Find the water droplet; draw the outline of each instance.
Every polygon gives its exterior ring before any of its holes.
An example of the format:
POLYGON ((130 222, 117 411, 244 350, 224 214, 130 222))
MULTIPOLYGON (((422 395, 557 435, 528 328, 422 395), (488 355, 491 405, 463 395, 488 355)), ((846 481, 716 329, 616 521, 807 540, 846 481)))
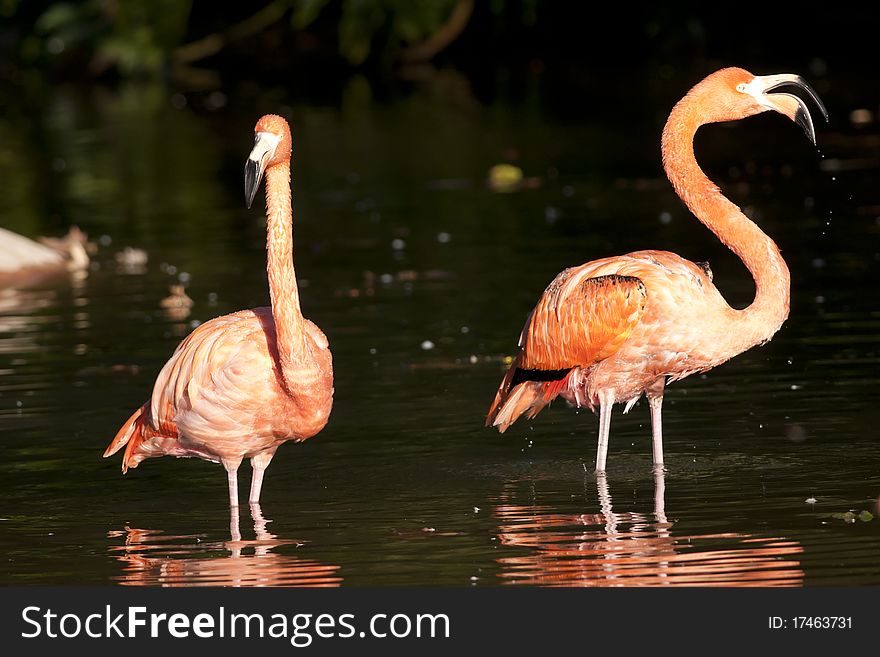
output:
POLYGON ((437 241, 442 244, 450 243, 451 239, 451 235, 446 232, 440 232, 437 236, 437 241))
POLYGON ((406 244, 404 240, 397 238, 391 241, 392 249, 397 250, 401 250, 405 248, 406 244))
POLYGON ((430 350, 434 348, 435 344, 430 340, 424 340, 421 344, 421 348, 424 350, 430 350))

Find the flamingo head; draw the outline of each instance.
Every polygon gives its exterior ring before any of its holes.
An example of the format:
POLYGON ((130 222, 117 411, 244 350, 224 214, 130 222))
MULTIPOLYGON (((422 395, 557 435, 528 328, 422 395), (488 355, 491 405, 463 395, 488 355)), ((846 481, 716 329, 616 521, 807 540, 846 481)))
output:
POLYGON ((812 143, 816 143, 813 121, 806 103, 799 96, 781 90, 786 88, 800 90, 816 104, 827 122, 828 114, 822 102, 814 90, 802 77, 792 74, 781 74, 765 76, 756 76, 741 68, 725 68, 710 75, 692 89, 690 93, 699 97, 704 122, 716 122, 740 119, 770 110, 781 113, 801 126, 812 143))
POLYGON ((256 123, 254 146, 246 162, 244 170, 245 182, 245 195, 248 209, 250 208, 264 173, 269 168, 278 164, 289 162, 291 154, 292 143, 289 126, 285 119, 276 115, 265 115, 256 123))

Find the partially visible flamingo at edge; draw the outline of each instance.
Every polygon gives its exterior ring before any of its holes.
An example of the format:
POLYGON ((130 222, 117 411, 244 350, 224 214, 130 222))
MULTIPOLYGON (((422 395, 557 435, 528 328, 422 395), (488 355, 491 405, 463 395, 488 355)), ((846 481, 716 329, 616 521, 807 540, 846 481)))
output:
POLYGON ((264 174, 266 179, 267 227, 267 268, 271 306, 236 312, 205 322, 183 340, 157 377, 150 400, 137 409, 124 424, 103 455, 108 457, 124 447, 122 473, 146 459, 159 456, 194 457, 221 463, 227 472, 230 504, 236 534, 238 501, 237 472, 243 459, 251 459, 253 474, 248 502, 258 505, 265 471, 280 445, 289 440, 301 442, 315 435, 325 427, 332 407, 333 387, 332 360, 327 338, 317 326, 302 316, 293 261, 292 208, 290 179, 291 135, 287 122, 279 116, 265 115, 256 124, 254 145, 245 166, 245 192, 249 208, 264 174))
POLYGON ((813 122, 803 100, 778 88, 797 87, 814 100, 827 120, 827 112, 815 92, 800 76, 789 74, 757 76, 737 67, 716 71, 694 86, 672 110, 662 133, 662 162, 674 189, 694 215, 745 263, 756 284, 756 299, 743 311, 730 307, 714 285, 710 269, 669 252, 648 250, 598 260, 564 270, 551 282, 532 311, 520 335, 518 354, 504 377, 485 421, 503 432, 522 414, 531 419, 557 396, 600 412, 596 472, 605 472, 612 405, 625 402, 627 412, 643 393, 647 396, 652 426, 654 469, 664 468, 661 411, 665 384, 710 369, 773 337, 789 314, 790 274, 776 244, 719 191, 697 164, 692 138, 701 125, 745 118, 772 109, 798 123, 815 145, 813 122))
POLYGON ((64 271, 80 272, 88 268, 90 261, 87 249, 89 245, 87 237, 77 226, 70 228, 66 236, 59 238, 40 237, 38 242, 0 227, 0 288, 23 286, 64 271))

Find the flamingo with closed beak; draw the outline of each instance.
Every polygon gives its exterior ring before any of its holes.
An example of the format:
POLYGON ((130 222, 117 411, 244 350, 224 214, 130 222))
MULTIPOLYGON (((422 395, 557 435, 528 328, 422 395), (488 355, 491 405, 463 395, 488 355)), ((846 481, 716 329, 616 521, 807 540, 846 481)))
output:
POLYGON ((105 458, 125 447, 122 465, 123 473, 148 458, 163 456, 194 457, 221 463, 227 471, 230 509, 238 508, 237 471, 243 459, 250 459, 254 471, 248 501, 259 503, 264 473, 279 446, 286 441, 303 441, 317 434, 327 423, 332 406, 333 388, 332 360, 327 338, 318 327, 302 315, 293 261, 292 212, 290 169, 292 142, 288 123, 280 116, 266 115, 256 123, 254 145, 245 166, 245 194, 249 208, 265 173, 266 183, 267 222, 267 268, 271 305, 221 316, 200 325, 178 347, 157 377, 150 400, 136 410, 124 424, 104 453, 105 458))

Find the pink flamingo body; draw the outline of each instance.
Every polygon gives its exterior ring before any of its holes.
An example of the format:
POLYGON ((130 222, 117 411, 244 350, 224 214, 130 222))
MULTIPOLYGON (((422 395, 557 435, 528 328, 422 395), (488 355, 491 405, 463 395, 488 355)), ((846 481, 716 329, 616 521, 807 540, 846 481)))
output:
POLYGON ((612 405, 625 402, 628 411, 644 392, 648 397, 652 423, 654 467, 663 468, 661 408, 665 384, 712 368, 773 337, 789 314, 790 273, 775 243, 722 194, 697 165, 693 150, 693 135, 705 123, 740 119, 772 108, 798 122, 815 142, 812 122, 803 100, 786 93, 768 93, 785 84, 807 91, 826 113, 817 96, 801 78, 791 75, 757 77, 741 69, 731 68, 713 73, 693 88, 673 109, 663 131, 662 150, 665 169, 673 186, 693 214, 741 258, 756 282, 756 297, 749 307, 740 311, 729 306, 713 283, 710 269, 665 251, 642 251, 599 260, 563 271, 549 285, 526 322, 518 343, 521 349, 501 383, 485 423, 505 431, 522 413, 531 419, 556 396, 599 411, 600 423, 596 471, 605 470, 612 405))
POLYGON ((326 425, 332 405, 333 387, 332 360, 327 339, 318 327, 302 316, 292 258, 292 214, 290 184, 291 139, 288 124, 280 117, 269 115, 257 122, 255 147, 246 166, 246 192, 250 203, 265 170, 267 203, 267 267, 272 306, 231 313, 204 323, 183 340, 157 377, 150 400, 134 412, 105 451, 105 458, 125 446, 122 472, 148 458, 161 456, 194 457, 224 464, 229 480, 230 507, 238 507, 237 470, 243 458, 250 458, 254 471, 249 502, 259 503, 263 474, 279 445, 289 440, 302 441, 317 434, 326 425))

